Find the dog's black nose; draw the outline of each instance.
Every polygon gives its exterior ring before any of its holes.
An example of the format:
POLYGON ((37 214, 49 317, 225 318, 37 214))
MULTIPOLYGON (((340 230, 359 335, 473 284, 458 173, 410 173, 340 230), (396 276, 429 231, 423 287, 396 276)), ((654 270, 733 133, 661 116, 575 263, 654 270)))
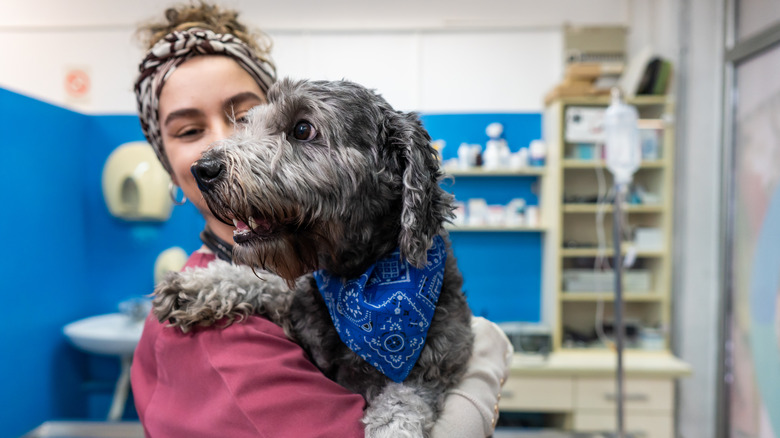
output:
POLYGON ((191 167, 191 171, 201 191, 208 191, 217 183, 224 173, 224 165, 221 160, 213 159, 202 159, 195 162, 191 167))

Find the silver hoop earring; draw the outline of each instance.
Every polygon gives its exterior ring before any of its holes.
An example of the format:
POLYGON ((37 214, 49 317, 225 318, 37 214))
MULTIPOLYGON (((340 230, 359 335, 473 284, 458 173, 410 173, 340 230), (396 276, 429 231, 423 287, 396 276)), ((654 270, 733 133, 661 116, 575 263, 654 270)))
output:
POLYGON ((185 204, 187 200, 186 196, 183 196, 181 202, 176 199, 177 190, 178 186, 176 186, 172 181, 170 182, 169 183, 169 194, 172 201, 175 205, 181 205, 185 204))

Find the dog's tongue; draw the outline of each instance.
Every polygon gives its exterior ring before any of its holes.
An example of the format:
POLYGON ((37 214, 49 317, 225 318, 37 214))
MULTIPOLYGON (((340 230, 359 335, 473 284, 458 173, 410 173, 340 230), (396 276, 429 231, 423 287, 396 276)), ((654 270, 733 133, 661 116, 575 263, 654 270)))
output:
POLYGON ((239 232, 249 231, 250 229, 248 225, 242 221, 241 221, 234 219, 234 226, 236 227, 236 231, 239 232))
POLYGON ((250 231, 253 231, 260 234, 267 234, 271 232, 272 228, 271 224, 266 220, 262 218, 258 220, 253 217, 249 217, 249 224, 239 220, 234 219, 234 226, 236 227, 235 234, 239 234, 246 233, 250 231))

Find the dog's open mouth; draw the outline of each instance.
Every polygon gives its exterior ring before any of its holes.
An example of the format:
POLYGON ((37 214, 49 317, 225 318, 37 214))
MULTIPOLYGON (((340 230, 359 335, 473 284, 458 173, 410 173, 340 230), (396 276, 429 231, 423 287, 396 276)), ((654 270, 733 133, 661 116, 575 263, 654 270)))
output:
POLYGON ((269 221, 261 217, 257 218, 249 215, 248 224, 240 220, 233 218, 233 223, 236 228, 233 233, 233 238, 236 244, 240 244, 245 243, 253 239, 258 238, 264 240, 270 238, 278 232, 278 227, 276 227, 269 221))

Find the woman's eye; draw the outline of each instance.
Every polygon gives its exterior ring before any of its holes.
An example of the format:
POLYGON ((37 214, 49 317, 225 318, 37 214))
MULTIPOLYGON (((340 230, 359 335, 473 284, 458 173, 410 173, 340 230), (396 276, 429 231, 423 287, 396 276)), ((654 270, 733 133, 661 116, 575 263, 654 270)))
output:
POLYGON ((303 120, 296 123, 292 134, 295 139, 303 141, 308 141, 312 140, 317 136, 317 132, 313 125, 307 121, 303 120))
POLYGON ((244 125, 248 124, 249 120, 248 116, 245 112, 245 114, 241 115, 235 119, 236 123, 240 125, 244 125))
POLYGON ((190 129, 183 130, 178 133, 177 133, 175 137, 179 138, 183 138, 192 137, 197 135, 201 133, 202 131, 201 129, 194 128, 190 129))

